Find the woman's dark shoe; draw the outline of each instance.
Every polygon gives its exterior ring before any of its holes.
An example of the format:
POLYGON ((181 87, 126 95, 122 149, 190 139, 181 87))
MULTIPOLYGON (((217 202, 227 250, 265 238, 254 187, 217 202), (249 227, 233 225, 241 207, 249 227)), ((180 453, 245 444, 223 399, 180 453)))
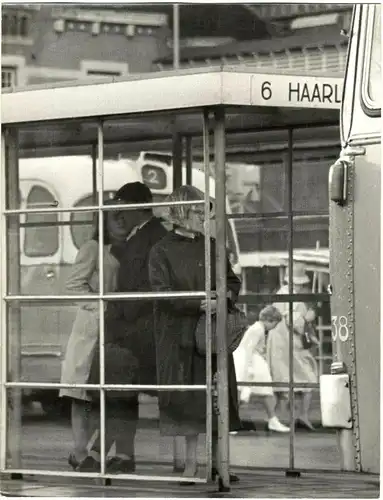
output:
MULTIPOLYGON (((239 482, 240 480, 238 476, 234 474, 229 474, 230 483, 232 483, 239 482)), ((213 481, 219 476, 218 471, 214 466, 212 469, 212 479, 213 481)))
POLYGON ((70 453, 69 457, 68 458, 68 463, 75 471, 78 466, 79 464, 79 462, 76 458, 74 454, 75 453, 70 453))
POLYGON ((298 419, 295 422, 295 428, 298 429, 303 429, 307 430, 314 431, 316 430, 310 421, 306 420, 298 419))
POLYGON ((101 464, 91 456, 87 456, 84 460, 79 463, 75 470, 78 472, 100 472, 101 468, 101 464))
POLYGON ((125 459, 115 456, 107 460, 106 467, 106 473, 118 473, 127 474, 135 472, 135 462, 133 458, 125 459))

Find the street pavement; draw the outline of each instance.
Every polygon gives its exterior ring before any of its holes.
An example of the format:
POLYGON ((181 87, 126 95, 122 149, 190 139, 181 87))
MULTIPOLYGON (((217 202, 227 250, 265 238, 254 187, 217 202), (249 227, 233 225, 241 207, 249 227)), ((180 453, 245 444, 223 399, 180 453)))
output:
POLYGON ((240 482, 232 485, 230 491, 223 493, 218 491, 217 484, 206 484, 182 487, 177 484, 166 483, 122 480, 114 480, 110 486, 100 486, 90 479, 72 479, 68 480, 48 477, 40 478, 26 478, 22 480, 15 480, 3 479, 1 483, 1 493, 5 496, 32 497, 110 497, 135 498, 139 497, 150 498, 339 498, 378 498, 380 494, 378 477, 353 474, 307 473, 298 478, 286 477, 283 472, 267 471, 234 471, 240 474, 240 482))
MULTIPOLYGON (((270 433, 265 431, 265 416, 262 406, 257 404, 241 406, 240 413, 243 420, 255 422, 256 432, 242 432, 230 437, 230 459, 233 466, 248 467, 268 467, 289 468, 290 438, 289 434, 270 433)), ((67 470, 66 460, 71 448, 72 437, 69 420, 45 417, 39 408, 35 407, 23 420, 21 446, 24 466, 29 467, 31 463, 39 463, 46 471, 46 467, 52 468, 53 463, 62 470, 67 470)), ((321 428, 319 410, 314 405, 310 416, 318 429, 314 432, 297 431, 294 438, 294 464, 296 468, 313 469, 340 470, 340 457, 337 445, 337 437, 334 432, 321 428)), ((158 427, 158 407, 155 399, 143 395, 140 399, 140 421, 136 439, 136 458, 138 462, 153 464, 166 464, 172 462, 172 440, 160 435, 158 427)), ((199 457, 202 464, 205 460, 205 451, 204 436, 200 436, 199 457)))
MULTIPOLYGON (((322 428, 315 432, 297 432, 294 441, 294 468, 301 470, 301 477, 286 477, 286 471, 289 467, 290 435, 269 434, 258 423, 256 432, 241 433, 230 437, 230 461, 232 470, 241 476, 240 483, 233 485, 229 493, 218 493, 217 485, 209 484, 181 487, 176 483, 165 481, 121 480, 113 479, 111 486, 102 486, 95 480, 80 477, 72 478, 60 477, 60 471, 70 471, 67 461, 72 439, 69 421, 64 419, 52 420, 36 410, 24 416, 21 441, 22 468, 45 471, 52 470, 58 472, 58 476, 29 476, 25 474, 22 481, 2 478, 2 493, 9 496, 128 497, 189 497, 292 498, 377 498, 379 494, 379 477, 360 474, 340 473, 339 468, 340 459, 335 434, 322 428)), ((155 406, 151 407, 152 401, 144 398, 140 411, 141 419, 136 438, 136 449, 137 475, 172 476, 172 439, 160 436, 155 406)), ((205 460, 205 444, 202 435, 198 448, 199 464, 198 476, 202 478, 206 475, 205 460)), ((256 412, 247 407, 241 410, 243 418, 249 411, 256 422, 261 422, 264 417, 261 409, 256 412)))

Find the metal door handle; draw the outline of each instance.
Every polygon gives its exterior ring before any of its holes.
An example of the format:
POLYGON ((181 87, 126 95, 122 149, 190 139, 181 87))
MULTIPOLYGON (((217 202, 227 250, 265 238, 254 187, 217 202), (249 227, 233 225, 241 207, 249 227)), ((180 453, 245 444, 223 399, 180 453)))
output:
POLYGON ((55 273, 54 270, 50 269, 51 270, 47 270, 46 274, 46 278, 49 279, 53 279, 55 277, 55 273))
POLYGON ((342 154, 342 155, 351 156, 358 156, 365 155, 366 151, 367 150, 363 147, 353 146, 347 146, 343 149, 342 154))

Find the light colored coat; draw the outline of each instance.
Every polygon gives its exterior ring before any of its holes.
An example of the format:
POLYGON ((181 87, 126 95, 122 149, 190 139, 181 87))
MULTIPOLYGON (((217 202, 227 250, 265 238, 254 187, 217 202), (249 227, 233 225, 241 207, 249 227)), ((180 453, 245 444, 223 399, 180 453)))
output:
MULTIPOLYGON (((274 306, 281 312, 283 319, 274 329, 269 332, 267 344, 267 361, 270 368, 272 378, 274 382, 289 382, 289 303, 275 303, 274 306)), ((318 383, 318 373, 316 360, 308 349, 303 349, 301 338, 299 334, 293 334, 293 379, 295 383, 318 383)), ((302 320, 307 313, 308 309, 305 303, 299 302, 293 302, 293 319, 294 325, 298 331, 301 330, 302 320)), ((278 294, 288 294, 288 284, 279 290, 278 294)), ((285 392, 289 390, 288 387, 284 388, 274 388, 274 392, 285 392)), ((295 390, 301 392, 312 391, 312 389, 299 388, 295 390)))
MULTIPOLYGON (((94 351, 99 338, 99 304, 96 300, 91 302, 81 302, 79 306, 68 342, 64 359, 62 364, 61 383, 76 384, 87 384, 94 351)), ((77 294, 84 294, 99 293, 99 243, 94 240, 89 240, 79 250, 66 284, 67 292, 77 294)), ((110 244, 104 247, 104 293, 116 291, 117 279, 117 273, 119 266, 117 259, 110 253, 110 244)), ((68 389, 60 389, 60 395, 85 400, 91 400, 85 389, 68 389)))

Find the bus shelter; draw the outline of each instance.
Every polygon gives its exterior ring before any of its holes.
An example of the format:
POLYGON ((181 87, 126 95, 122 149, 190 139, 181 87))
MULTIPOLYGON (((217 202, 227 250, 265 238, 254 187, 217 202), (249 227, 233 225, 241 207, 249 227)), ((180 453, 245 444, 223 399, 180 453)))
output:
MULTIPOLYGON (((98 391, 100 402, 101 472, 80 474, 84 477, 113 478, 106 470, 105 425, 105 394, 111 390, 157 394, 162 391, 203 391, 206 395, 206 435, 202 448, 203 473, 192 479, 197 483, 212 480, 212 441, 217 438, 221 489, 229 488, 230 443, 228 409, 228 348, 225 333, 227 318, 227 289, 226 262, 229 247, 234 267, 240 265, 241 243, 238 238, 238 222, 283 220, 288 273, 294 275, 295 217, 324 217, 320 210, 294 206, 294 193, 300 179, 294 175, 294 155, 299 155, 303 176, 306 143, 315 140, 318 148, 328 145, 330 135, 334 151, 338 149, 337 126, 343 79, 333 76, 256 73, 248 69, 224 67, 136 76, 126 79, 111 79, 33 87, 6 92, 2 97, 1 244, 1 419, 1 471, 15 475, 28 474, 76 476, 80 473, 50 466, 36 468, 23 454, 22 398, 29 393, 51 394, 65 387, 98 391), (182 184, 194 184, 193 158, 197 156, 202 162, 204 199, 199 202, 174 202, 170 205, 201 205, 205 214, 205 290, 156 292, 105 292, 103 285, 103 252, 99 252, 100 288, 99 293, 67 294, 65 280, 80 243, 89 238, 90 220, 98 213, 99 235, 103 234, 103 212, 149 208, 165 209, 169 204, 163 195, 182 184), (163 300, 207 299, 206 342, 206 382, 199 385, 105 384, 105 327, 104 322, 105 310, 112 301, 163 300), (233 213, 227 198, 227 161, 239 154, 263 154, 266 141, 284 168, 273 173, 284 203, 250 213, 233 213), (71 325, 77 305, 91 302, 98 311, 100 358, 100 384, 60 385, 60 364, 69 332, 63 333, 62 324, 71 325), (157 194, 154 203, 130 205, 105 204, 105 199, 111 197, 124 182, 142 180, 157 194), (172 176, 149 162, 133 163, 143 150, 152 152, 152 161, 158 151, 172 151, 172 176), (216 239, 216 283, 211 286, 210 235, 216 239), (217 299, 217 346, 212 346, 211 298, 217 299), (217 383, 213 382, 211 353, 217 349, 217 383), (83 187, 83 195, 74 203, 68 194, 83 187), (107 163, 122 162, 114 174, 106 168, 107 163), (218 438, 213 436, 212 418, 218 419, 218 438), (212 398, 216 392, 218 404, 213 407, 212 398), (211 200, 215 208, 211 218, 211 200)), ((294 383, 293 325, 289 327, 289 381, 271 383, 274 388, 284 388, 290 399, 290 428, 287 463, 282 466, 288 473, 297 474, 306 465, 297 463, 295 450, 294 395, 297 390, 318 389, 318 383, 294 383)), ((241 294, 240 302, 248 306, 275 303, 288 303, 291 318, 295 302, 329 302, 328 294, 322 291, 295 293, 290 280, 287 293, 261 292, 241 294)), ((162 472, 120 474, 119 478, 177 481, 182 479, 165 468, 162 472)))

